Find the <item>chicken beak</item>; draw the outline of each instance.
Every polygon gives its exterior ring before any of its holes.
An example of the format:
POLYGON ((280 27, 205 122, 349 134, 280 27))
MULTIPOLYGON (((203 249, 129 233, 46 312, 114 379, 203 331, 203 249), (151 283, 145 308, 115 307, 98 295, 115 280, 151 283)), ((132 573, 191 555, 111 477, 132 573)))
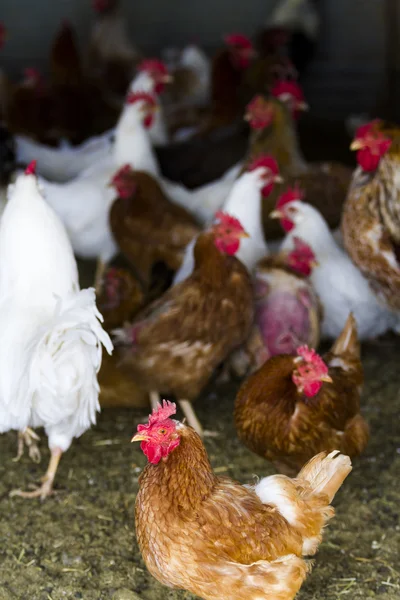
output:
POLYGON ((251 115, 249 113, 245 113, 244 118, 245 121, 249 122, 251 119, 251 115))
POLYGON ((354 139, 350 146, 350 150, 354 151, 359 150, 363 147, 363 144, 361 140, 359 139, 354 139))
POLYGON ((131 440, 131 444, 133 442, 138 442, 145 441, 149 438, 144 434, 138 433, 134 435, 131 440))
POLYGON ((310 264, 311 267, 314 268, 318 267, 319 266, 319 262, 317 260, 313 260, 310 264))
POLYGON ((320 381, 328 383, 333 383, 333 382, 332 378, 328 375, 323 375, 320 379, 320 381))
POLYGON ((280 176, 279 174, 274 176, 273 181, 276 183, 283 183, 284 181, 284 180, 281 175, 280 176))
POLYGON ((243 231, 239 233, 239 237, 242 238, 250 238, 250 235, 245 231, 243 231))
POLYGON ((284 216, 282 212, 278 210, 274 210, 269 214, 269 218, 274 219, 282 219, 284 216))
POLYGON ((172 83, 174 79, 174 77, 173 76, 169 74, 164 74, 162 78, 162 82, 167 84, 168 83, 172 83))

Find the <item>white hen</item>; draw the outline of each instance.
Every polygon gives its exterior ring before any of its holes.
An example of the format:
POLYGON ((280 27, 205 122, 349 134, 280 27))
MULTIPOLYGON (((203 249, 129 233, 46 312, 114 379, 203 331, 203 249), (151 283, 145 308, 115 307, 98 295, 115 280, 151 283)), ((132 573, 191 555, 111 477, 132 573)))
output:
POLYGON ((286 236, 282 246, 284 250, 292 249, 294 245, 293 237, 297 236, 306 241, 312 249, 319 264, 313 270, 310 278, 323 306, 322 336, 330 338, 336 338, 342 329, 350 312, 352 312, 357 322, 358 335, 361 340, 374 338, 395 327, 397 319, 395 315, 387 310, 385 306, 381 305, 371 289, 367 281, 345 252, 337 244, 324 219, 316 208, 297 199, 279 206, 270 216, 286 220, 286 225, 293 224, 292 228, 286 236))
POLYGON ((41 195, 32 166, 9 189, 9 199, 0 224, 0 325, 2 333, 0 344, 0 433, 14 428, 23 435, 27 428, 43 426, 48 437, 51 458, 43 485, 33 492, 14 491, 19 495, 29 497, 39 496, 43 498, 50 493, 60 457, 69 447, 73 438, 82 435, 96 420, 96 413, 99 409, 97 373, 101 365, 102 343, 111 354, 112 343, 100 324, 101 316, 96 307, 94 289, 79 290, 77 269, 71 246, 63 226, 41 195))
POLYGON ((154 156, 148 134, 143 122, 152 117, 154 105, 151 101, 151 96, 143 98, 141 94, 133 94, 129 96, 117 127, 112 154, 83 172, 78 178, 63 184, 51 183, 41 179, 46 199, 61 219, 67 230, 75 253, 82 258, 100 258, 97 276, 97 284, 105 265, 117 253, 117 247, 111 232, 108 219, 109 210, 115 198, 115 191, 108 185, 115 171, 126 164, 130 164, 135 169, 146 171, 154 175, 158 175, 158 165, 154 156))
MULTIPOLYGON (((268 248, 264 237, 262 221, 262 190, 272 191, 274 183, 280 180, 275 162, 272 158, 274 171, 266 166, 258 167, 251 171, 243 173, 235 182, 230 193, 223 204, 222 211, 238 219, 249 236, 241 241, 240 248, 235 255, 239 258, 251 273, 259 260, 268 254, 268 248)), ((185 279, 192 273, 194 266, 194 260, 193 251, 196 240, 192 240, 186 249, 182 265, 175 275, 173 285, 185 279)))

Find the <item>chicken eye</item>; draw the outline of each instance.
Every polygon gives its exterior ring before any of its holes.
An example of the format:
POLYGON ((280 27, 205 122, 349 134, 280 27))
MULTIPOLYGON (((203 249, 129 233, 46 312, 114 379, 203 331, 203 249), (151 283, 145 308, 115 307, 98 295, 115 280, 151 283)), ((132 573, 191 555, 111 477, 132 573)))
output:
POLYGON ((164 435, 165 435, 166 431, 166 429, 162 428, 160 429, 159 430, 159 434, 164 435))

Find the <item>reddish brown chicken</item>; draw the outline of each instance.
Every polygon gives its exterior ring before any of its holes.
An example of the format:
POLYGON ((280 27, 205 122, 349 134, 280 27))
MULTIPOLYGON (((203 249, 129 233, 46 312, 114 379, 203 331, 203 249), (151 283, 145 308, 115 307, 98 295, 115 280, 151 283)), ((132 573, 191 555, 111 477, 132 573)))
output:
POLYGON ((52 125, 53 101, 51 95, 49 86, 45 81, 41 73, 36 68, 26 68, 24 71, 24 78, 21 83, 11 88, 9 93, 6 110, 6 123, 8 128, 12 133, 26 135, 44 143, 55 143, 54 137, 48 135, 52 125))
POLYGON ((141 441, 141 448, 149 461, 139 480, 140 489, 136 499, 135 515, 137 540, 146 565, 152 575, 165 586, 187 590, 206 600, 293 600, 311 567, 302 557, 315 554, 322 537, 322 528, 335 513, 330 503, 351 469, 350 459, 336 452, 318 454, 301 470, 295 480, 279 475, 263 478, 254 486, 245 487, 230 478, 217 476, 213 471, 201 440, 194 430, 171 418, 175 411, 175 405, 164 401, 163 406, 153 411, 147 424, 138 426, 137 433, 131 441, 141 441))
POLYGON ((191 405, 209 380, 215 370, 233 350, 246 339, 253 319, 253 293, 251 279, 245 267, 234 256, 240 245, 240 238, 247 236, 238 220, 221 212, 211 229, 199 235, 194 250, 195 265, 193 273, 185 280, 169 289, 162 297, 138 314, 134 322, 120 332, 119 341, 127 346, 123 354, 123 365, 132 369, 136 381, 149 393, 153 405, 158 403, 158 392, 176 396, 189 422, 201 434, 202 429, 191 405))
POLYGON ((365 448, 369 436, 368 427, 360 412, 360 395, 363 377, 359 345, 354 317, 350 315, 341 334, 323 359, 306 346, 299 347, 297 357, 282 355, 273 357, 245 381, 238 393, 235 405, 235 424, 240 439, 254 452, 272 461, 282 472, 294 472, 317 452, 337 449, 351 456, 358 456, 365 448))
POLYGON ((181 265, 186 247, 193 238, 201 231, 193 216, 183 208, 171 202, 165 195, 155 178, 146 172, 134 171, 129 165, 125 165, 114 176, 111 183, 117 190, 118 196, 110 211, 110 223, 112 232, 123 254, 133 266, 147 289, 150 284, 153 267, 159 263, 164 263, 171 271, 176 271, 181 265))
POLYGON ((211 100, 210 113, 200 128, 202 134, 209 133, 215 129, 229 125, 242 115, 243 103, 240 96, 240 90, 245 71, 249 66, 255 53, 251 41, 245 36, 241 34, 232 34, 225 37, 226 47, 221 50, 213 57, 211 75, 211 100))
POLYGON ((368 280, 372 289, 388 307, 396 312, 400 311, 400 199, 398 181, 398 176, 400 165, 400 128, 386 128, 380 121, 374 121, 358 129, 351 147, 356 150, 359 168, 355 171, 349 193, 344 207, 342 219, 342 228, 344 245, 352 260, 368 280))

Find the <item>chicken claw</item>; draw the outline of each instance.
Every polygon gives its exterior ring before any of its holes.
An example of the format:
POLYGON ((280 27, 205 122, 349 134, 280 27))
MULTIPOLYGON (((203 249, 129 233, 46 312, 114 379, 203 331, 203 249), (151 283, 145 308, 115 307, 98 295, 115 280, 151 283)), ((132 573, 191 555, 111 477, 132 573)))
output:
POLYGON ((18 496, 24 498, 36 498, 38 497, 42 500, 55 493, 53 489, 53 485, 54 479, 62 453, 62 451, 58 448, 54 448, 51 452, 51 456, 48 468, 42 480, 43 484, 32 491, 25 491, 18 489, 12 490, 9 494, 10 497, 18 496))
POLYGON ((18 440, 17 455, 12 459, 14 462, 18 462, 22 456, 24 452, 24 444, 28 447, 29 456, 34 463, 39 463, 41 459, 41 454, 37 444, 40 440, 40 438, 31 428, 27 427, 22 431, 18 432, 18 440))

